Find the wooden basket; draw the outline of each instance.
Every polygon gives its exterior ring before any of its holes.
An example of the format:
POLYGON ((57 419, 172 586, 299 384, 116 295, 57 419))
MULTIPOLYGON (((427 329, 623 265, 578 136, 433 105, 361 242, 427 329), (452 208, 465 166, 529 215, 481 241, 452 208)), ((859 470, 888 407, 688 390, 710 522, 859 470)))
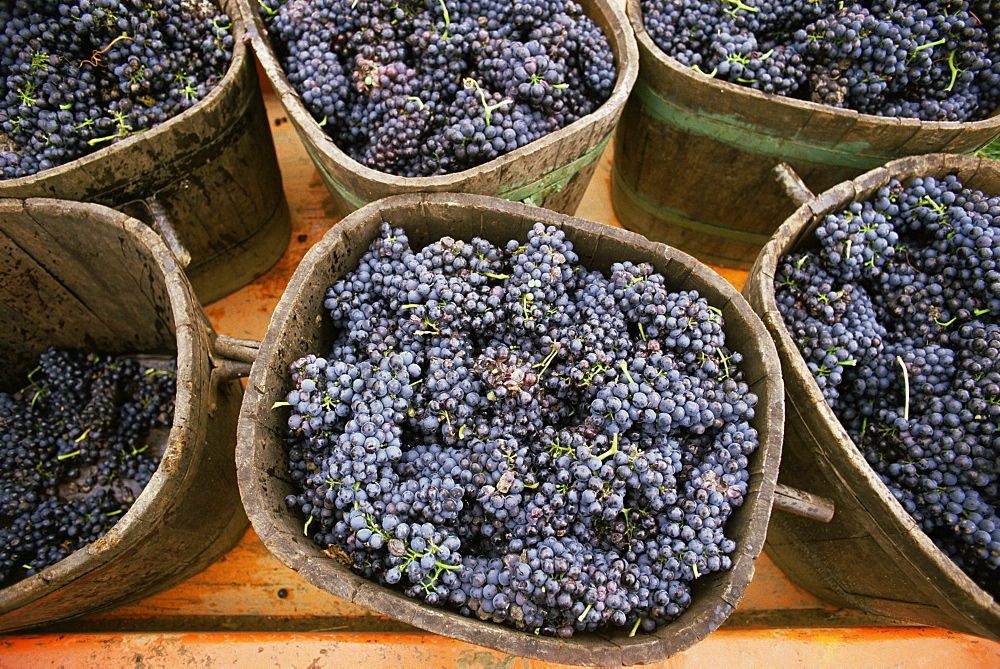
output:
POLYGON ((196 105, 163 123, 63 165, 18 179, 0 180, 0 197, 15 198, 45 197, 97 203, 122 210, 159 231, 181 261, 200 301, 205 304, 235 291, 266 272, 283 254, 290 238, 290 219, 254 59, 243 40, 245 29, 234 0, 220 3, 233 21, 234 44, 232 61, 223 79, 196 105))
POLYGON ((826 601, 903 621, 940 627, 1000 640, 1000 604, 955 565, 947 555, 936 547, 877 477, 829 407, 786 328, 775 303, 774 276, 780 258, 812 240, 814 229, 826 214, 840 210, 853 201, 868 198, 893 177, 905 183, 915 176, 943 177, 955 173, 965 186, 1000 195, 1000 162, 968 156, 938 154, 899 159, 805 201, 779 229, 763 249, 742 291, 775 340, 783 371, 787 411, 780 480, 784 484, 804 488, 834 500, 837 510, 831 524, 812 523, 787 514, 775 514, 768 532, 766 552, 792 581, 826 601))
POLYGON ((0 632, 54 623, 79 615, 98 612, 162 591, 201 570, 229 550, 244 535, 248 522, 239 500, 234 462, 235 432, 243 385, 233 377, 244 367, 220 355, 220 344, 174 257, 156 233, 135 219, 103 206, 47 199, 0 200, 0 344, 0 386, 9 393, 20 386, 41 352, 50 346, 125 354, 166 354, 177 359, 177 390, 173 422, 160 466, 134 504, 102 538, 80 549, 59 562, 0 591, 0 632))
POLYGON ((515 201, 524 201, 564 213, 574 213, 597 166, 597 161, 611 137, 638 72, 638 58, 635 40, 618 5, 606 0, 578 0, 585 12, 604 30, 615 56, 617 78, 610 98, 594 112, 559 130, 477 167, 446 175, 422 177, 402 177, 371 169, 353 159, 336 146, 305 107, 298 92, 291 85, 267 37, 256 0, 238 0, 251 36, 254 49, 265 73, 279 96, 286 112, 331 194, 335 213, 343 216, 374 200, 398 194, 421 192, 462 192, 496 196, 515 201))
POLYGON ((754 572, 754 562, 762 547, 772 504, 781 445, 783 413, 780 372, 770 338, 740 295, 721 277, 687 255, 624 230, 501 199, 463 194, 411 194, 388 198, 362 208, 334 226, 306 255, 282 295, 251 371, 238 429, 237 466, 241 494, 252 524, 266 547, 281 561, 310 582, 340 598, 417 627, 512 654, 554 662, 594 665, 619 665, 659 661, 696 643, 717 628, 734 610, 754 572), (377 235, 382 221, 404 228, 415 250, 446 234, 464 240, 477 235, 498 243, 525 236, 535 221, 563 228, 585 267, 605 270, 615 261, 649 262, 666 277, 670 290, 696 290, 722 311, 727 325, 727 343, 743 353, 747 380, 759 400, 753 426, 758 432, 761 446, 751 458, 749 493, 727 523, 727 531, 738 543, 731 571, 714 573, 694 581, 691 607, 675 621, 653 632, 628 638, 628 630, 606 634, 579 634, 569 639, 544 637, 462 616, 455 612, 427 605, 365 579, 329 557, 303 533, 304 515, 287 510, 284 499, 296 490, 288 473, 286 410, 271 409, 275 402, 286 398, 290 381, 289 364, 307 353, 321 350, 333 337, 332 325, 323 304, 327 287, 354 268, 377 235))
POLYGON ((788 163, 814 192, 819 192, 899 157, 939 152, 972 153, 1000 135, 1000 110, 978 122, 929 122, 912 119, 881 117, 765 93, 698 73, 663 52, 644 29, 639 0, 627 0, 627 16, 638 40, 640 75, 626 105, 615 140, 611 190, 614 210, 624 227, 684 250, 708 263, 747 271, 778 225, 796 209, 771 177, 771 170, 779 163, 788 163))

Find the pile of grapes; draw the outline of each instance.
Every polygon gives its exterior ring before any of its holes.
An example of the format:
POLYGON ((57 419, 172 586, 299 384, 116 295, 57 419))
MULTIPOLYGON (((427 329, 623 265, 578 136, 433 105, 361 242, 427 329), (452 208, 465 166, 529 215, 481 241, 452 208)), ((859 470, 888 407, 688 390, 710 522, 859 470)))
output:
POLYGON ((856 2, 828 0, 641 0, 644 27, 658 47, 681 63, 712 76, 767 92, 882 116, 907 117, 931 121, 974 121, 986 118, 1000 105, 1000 5, 990 0, 863 0, 856 2))
POLYGON ((740 353, 727 348, 721 312, 694 291, 671 291, 649 264, 616 263, 605 273, 584 268, 561 230, 537 222, 524 239, 498 247, 480 237, 465 241, 445 237, 418 251, 411 248, 404 231, 385 225, 357 268, 328 289, 326 303, 338 333, 330 348, 292 363, 293 388, 287 396, 290 475, 301 491, 286 498, 288 508, 305 513, 305 531, 316 543, 366 577, 425 602, 539 634, 567 637, 578 631, 653 629, 679 616, 689 604, 691 581, 729 567, 736 542, 724 533, 726 521, 747 493, 748 461, 760 442, 751 424, 757 399, 743 378, 740 353))
POLYGON ((172 118, 201 100, 223 77, 231 59, 233 44, 231 23, 212 0, 72 0, 67 2, 16 0, 0 3, 0 166, 3 179, 23 177, 69 162, 172 118))
POLYGON ((342 151, 369 168, 409 178, 453 173, 480 165, 557 130, 592 112, 609 98, 617 76, 613 55, 603 31, 571 0, 260 0, 270 39, 292 86, 299 92, 304 104, 342 151))
POLYGON ((895 179, 868 200, 853 203, 842 212, 827 215, 817 228, 814 245, 781 258, 774 281, 777 304, 789 332, 832 409, 874 470, 927 535, 985 590, 1000 598, 1000 269, 1000 199, 964 187, 955 176, 915 179, 906 187, 895 179))
POLYGON ((28 375, 29 386, 12 394, 0 392, 0 586, 5 587, 60 561, 74 551, 100 538, 129 509, 159 464, 158 434, 171 427, 175 393, 174 361, 157 370, 129 358, 97 355, 52 348, 41 354, 38 367, 28 375))

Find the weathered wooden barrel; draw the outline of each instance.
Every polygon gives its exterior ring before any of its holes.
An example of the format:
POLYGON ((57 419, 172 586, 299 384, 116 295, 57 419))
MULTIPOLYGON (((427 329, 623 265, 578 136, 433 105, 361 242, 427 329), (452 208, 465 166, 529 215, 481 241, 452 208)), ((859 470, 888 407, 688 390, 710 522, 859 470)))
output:
POLYGON ((615 2, 607 0, 578 0, 587 15, 604 30, 615 57, 617 76, 610 98, 592 113, 557 131, 477 167, 446 175, 426 177, 401 177, 369 168, 350 157, 338 147, 305 107, 298 92, 290 84, 267 36, 256 0, 240 0, 240 7, 252 39, 253 47, 265 73, 331 194, 334 210, 343 216, 374 200, 398 194, 421 192, 467 192, 526 202, 564 213, 574 213, 581 200, 601 155, 611 137, 638 72, 638 59, 634 37, 626 24, 624 14, 615 2))
POLYGON ((687 255, 624 230, 501 199, 474 195, 437 193, 400 195, 370 204, 337 223, 305 256, 282 295, 250 373, 238 430, 237 465, 241 496, 257 535, 277 558, 312 583, 338 597, 423 629, 516 655, 548 661, 584 665, 627 665, 660 661, 698 642, 717 628, 734 610, 751 578, 765 537, 775 486, 782 439, 783 403, 780 371, 770 338, 741 296, 717 274, 687 255), (540 636, 461 616, 456 612, 426 605, 361 577, 325 554, 303 531, 304 516, 285 507, 285 497, 296 490, 289 475, 286 437, 288 410, 272 408, 276 401, 284 401, 290 384, 289 364, 303 355, 323 349, 333 337, 332 325, 323 304, 327 287, 354 268, 379 231, 382 220, 404 229, 415 250, 446 235, 465 240, 478 235, 500 245, 513 238, 523 239, 535 221, 560 227, 572 242, 583 266, 607 270, 614 261, 648 262, 664 275, 670 290, 696 290, 722 311, 727 325, 727 343, 743 353, 748 384, 760 399, 753 425, 759 434, 760 446, 750 461, 749 493, 727 523, 727 534, 738 542, 731 570, 703 576, 692 584, 692 606, 677 619, 653 632, 629 637, 627 631, 597 635, 579 634, 567 640, 540 636))
POLYGON ((747 271, 775 230, 795 209, 770 174, 778 163, 788 163, 813 192, 820 192, 901 156, 942 152, 962 154, 973 152, 1000 135, 1000 110, 978 122, 924 122, 914 119, 881 117, 765 93, 698 73, 661 51, 644 28, 640 0, 627 0, 627 15, 638 41, 640 72, 615 136, 611 194, 614 211, 624 227, 684 250, 707 263, 747 271))
POLYGON ((837 510, 830 524, 812 523, 788 514, 774 514, 768 532, 766 552, 793 582, 829 602, 894 619, 955 630, 1000 641, 1000 604, 953 563, 945 553, 937 548, 872 470, 826 402, 784 324, 775 302, 774 277, 780 257, 807 244, 824 215, 841 210, 852 201, 868 198, 893 177, 905 182, 917 176, 941 177, 956 173, 965 186, 1000 195, 1000 162, 969 156, 936 154, 896 160, 808 199, 787 219, 763 249, 742 291, 775 340, 784 376, 786 409, 785 439, 779 481, 833 499, 837 510))
POLYGON ((290 219, 253 55, 242 39, 246 33, 234 0, 226 0, 220 4, 233 20, 234 47, 232 60, 226 74, 204 99, 168 121, 63 165, 18 179, 0 180, 0 197, 17 198, 46 197, 103 204, 123 211, 159 230, 186 264, 186 273, 202 304, 231 293, 261 275, 281 257, 290 237, 290 219))
POLYGON ((226 342, 219 342, 173 254, 153 230, 120 212, 99 205, 47 199, 1 199, 0 208, 0 356, 0 385, 7 393, 18 389, 42 352, 49 346, 132 355, 164 355, 176 358, 177 390, 173 420, 159 467, 134 504, 103 537, 44 570, 0 590, 0 632, 53 623, 83 614, 98 612, 164 590, 206 567, 235 545, 249 524, 239 499, 234 461, 235 432, 243 388, 236 376, 242 366, 221 353, 226 342))

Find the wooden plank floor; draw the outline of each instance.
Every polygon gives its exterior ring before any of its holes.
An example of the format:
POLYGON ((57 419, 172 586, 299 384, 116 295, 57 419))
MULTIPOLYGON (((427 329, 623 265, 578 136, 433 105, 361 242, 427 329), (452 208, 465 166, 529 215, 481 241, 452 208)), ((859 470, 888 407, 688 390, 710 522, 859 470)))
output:
MULTIPOLYGON (((83 667, 352 667, 553 667, 547 663, 531 661, 420 631, 340 600, 310 584, 272 557, 251 529, 233 550, 201 573, 167 591, 101 615, 90 616, 47 629, 0 636, 0 668, 83 667)), ((1000 643, 937 629, 895 626, 854 611, 832 607, 794 586, 764 554, 740 606, 719 631, 693 647, 654 667, 964 667, 1000 667, 1000 643)), ((267 100, 293 226, 289 248, 277 265, 254 283, 205 308, 219 333, 255 339, 263 338, 272 311, 303 254, 335 223, 327 192, 299 140, 275 100, 267 100)), ((618 226, 609 202, 610 144, 577 215, 618 226)), ((745 272, 719 270, 733 284, 741 288, 745 272)))

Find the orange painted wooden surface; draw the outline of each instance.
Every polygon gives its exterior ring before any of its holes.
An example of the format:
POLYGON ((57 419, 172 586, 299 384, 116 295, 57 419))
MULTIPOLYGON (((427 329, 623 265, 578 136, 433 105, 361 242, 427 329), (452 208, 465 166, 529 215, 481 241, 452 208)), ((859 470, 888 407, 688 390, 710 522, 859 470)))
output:
MULTIPOLYGON (((135 666, 149 669, 179 667, 237 667, 247 669, 262 667, 352 667, 378 669, 393 667, 524 669, 548 669, 564 666, 515 657, 426 633, 245 633, 205 633, 87 634, 0 640, 0 666, 34 668, 135 666)), ((1000 665, 1000 652, 994 644, 971 637, 910 628, 900 630, 823 628, 819 629, 719 630, 697 645, 652 668, 681 669, 708 667, 888 667, 994 669, 1000 665)))
MULTIPOLYGON (((271 556, 251 528, 237 547, 198 575, 165 592, 101 615, 85 617, 53 628, 0 636, 0 669, 56 667, 352 667, 554 667, 420 631, 340 600, 308 583, 271 556)), ((855 611, 833 608, 790 583, 765 554, 758 560, 757 573, 738 608, 717 633, 656 667, 961 667, 965 669, 1000 667, 1000 644, 938 629, 891 626, 855 611)), ((294 229, 288 250, 273 269, 251 285, 205 308, 219 333, 255 339, 263 338, 273 309, 302 256, 335 221, 329 214, 328 194, 290 124, 283 122, 280 107, 273 99, 267 102, 294 229)), ((609 202, 610 144, 577 215, 617 226, 609 202)), ((746 273, 719 269, 731 283, 741 288, 746 273)))

